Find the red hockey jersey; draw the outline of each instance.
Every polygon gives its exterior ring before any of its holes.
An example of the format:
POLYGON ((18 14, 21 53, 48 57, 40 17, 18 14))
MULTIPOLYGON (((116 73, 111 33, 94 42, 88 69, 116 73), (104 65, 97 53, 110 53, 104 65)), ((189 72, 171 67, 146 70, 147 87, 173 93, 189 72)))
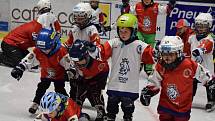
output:
POLYGON ((146 34, 155 34, 156 32, 156 27, 158 13, 159 14, 167 13, 168 11, 168 7, 166 6, 162 6, 158 4, 160 3, 155 3, 149 7, 146 8, 143 4, 144 3, 141 2, 137 3, 135 8, 136 14, 138 21, 138 31, 142 32, 146 34))
POLYGON ((32 21, 28 23, 23 24, 19 26, 10 32, 9 33, 8 35, 4 37, 3 41, 4 41, 8 44, 14 46, 16 46, 21 49, 25 50, 29 48, 30 47, 31 47, 35 46, 35 42, 33 40, 32 33, 37 33, 41 30, 42 26, 42 25, 35 20, 32 21))
POLYGON ((80 68, 78 69, 82 72, 80 72, 82 76, 86 79, 90 79, 94 77, 98 74, 103 72, 107 72, 109 71, 109 67, 107 61, 99 61, 94 59, 92 62, 92 65, 88 68, 80 68))
POLYGON ((49 57, 45 54, 41 52, 38 48, 36 48, 32 51, 35 53, 36 57, 37 60, 39 61, 41 69, 41 78, 47 78, 55 80, 62 80, 64 79, 64 75, 65 71, 64 67, 61 65, 60 64, 63 58, 67 55, 67 51, 66 48, 62 47, 55 53, 55 54, 49 57))
POLYGON ((204 68, 199 64, 195 62, 188 58, 185 58, 179 66, 173 70, 165 70, 159 63, 155 65, 155 70, 153 74, 149 79, 153 81, 159 87, 161 87, 161 91, 159 103, 158 110, 164 112, 171 113, 174 115, 185 115, 190 113, 192 103, 193 89, 193 82, 194 78, 195 78, 200 81, 203 85, 208 82, 207 81, 211 80, 211 76, 209 73, 209 71, 204 68))
POLYGON ((60 118, 55 118, 50 120, 53 121, 67 121, 72 120, 70 119, 77 117, 75 116, 80 117, 80 114, 81 110, 80 106, 75 103, 72 99, 68 99, 68 102, 66 103, 68 103, 66 108, 64 112, 63 113, 60 118))

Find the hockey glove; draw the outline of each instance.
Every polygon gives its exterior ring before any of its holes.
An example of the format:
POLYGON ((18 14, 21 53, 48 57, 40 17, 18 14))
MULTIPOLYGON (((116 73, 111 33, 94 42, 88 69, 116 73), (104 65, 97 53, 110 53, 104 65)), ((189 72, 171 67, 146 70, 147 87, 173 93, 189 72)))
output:
POLYGON ((66 74, 67 78, 69 81, 73 80, 78 79, 79 75, 76 69, 72 68, 67 70, 66 69, 66 74))
POLYGON ((19 81, 22 76, 24 71, 25 71, 25 69, 24 65, 20 64, 14 68, 13 69, 11 72, 11 76, 18 80, 19 81))
POLYGON ((161 42, 162 41, 156 41, 156 42, 153 52, 153 56, 155 61, 158 61, 160 57, 159 52, 159 46, 161 42))
POLYGON ((207 86, 208 86, 210 91, 215 93, 215 79, 212 79, 212 80, 208 82, 207 86))
POLYGON ((92 42, 86 41, 85 40, 84 44, 90 53, 91 52, 95 52, 96 50, 96 44, 95 46, 92 42))
POLYGON ((51 120, 47 114, 43 113, 39 114, 36 116, 36 120, 37 119, 41 121, 51 121, 51 120))
POLYGON ((151 97, 152 97, 158 93, 159 91, 159 90, 155 92, 151 90, 149 86, 145 87, 144 87, 141 92, 140 100, 143 105, 145 106, 149 106, 150 104, 151 97))
POLYGON ((86 113, 81 113, 79 120, 80 121, 90 121, 90 116, 86 113))
POLYGON ((196 62, 201 64, 203 61, 202 55, 204 54, 204 50, 201 48, 197 48, 192 51, 192 55, 194 56, 196 62))

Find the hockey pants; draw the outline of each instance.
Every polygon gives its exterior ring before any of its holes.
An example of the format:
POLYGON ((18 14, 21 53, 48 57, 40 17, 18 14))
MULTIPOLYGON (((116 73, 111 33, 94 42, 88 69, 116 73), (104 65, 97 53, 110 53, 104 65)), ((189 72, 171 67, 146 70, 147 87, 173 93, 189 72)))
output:
POLYGON ((41 82, 38 83, 36 93, 34 98, 33 101, 34 102, 38 104, 40 104, 40 101, 42 97, 46 92, 46 91, 50 86, 51 82, 55 83, 54 84, 54 88, 56 93, 57 92, 66 96, 68 96, 68 95, 64 87, 65 87, 65 85, 64 81, 60 80, 55 81, 48 79, 41 79, 41 82))
POLYGON ((134 101, 135 100, 131 100, 133 99, 126 97, 122 97, 110 96, 108 97, 107 108, 107 116, 112 119, 115 119, 116 118, 116 114, 118 114, 119 110, 119 104, 121 101, 121 108, 124 113, 124 114, 123 118, 125 119, 134 117, 132 116, 135 108, 134 101))
POLYGON ((11 67, 15 67, 29 52, 28 50, 22 50, 15 46, 10 45, 3 41, 2 40, 1 47, 3 52, 0 52, 0 63, 2 63, 6 65, 7 66, 11 67))

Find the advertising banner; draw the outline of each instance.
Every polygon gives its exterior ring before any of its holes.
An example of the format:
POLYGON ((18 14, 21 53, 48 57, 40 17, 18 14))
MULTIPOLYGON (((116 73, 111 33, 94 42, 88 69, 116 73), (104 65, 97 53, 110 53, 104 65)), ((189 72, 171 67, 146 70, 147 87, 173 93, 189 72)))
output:
MULTIPOLYGON (((176 29, 175 27, 178 20, 182 18, 188 20, 189 23, 191 28, 194 28, 194 21, 195 17, 197 17, 199 13, 203 12, 206 13, 211 13, 215 18, 215 4, 211 4, 203 3, 199 4, 186 2, 179 2, 176 6, 171 13, 169 17, 167 17, 166 23, 166 27, 165 34, 168 35, 175 35, 176 31, 176 29)), ((215 33, 215 26, 213 23, 212 32, 215 33)))
MULTIPOLYGON (((201 3, 201 4, 194 2, 183 2, 177 1, 177 3, 176 7, 168 17, 165 15, 160 15, 158 16, 157 25, 157 29, 156 40, 162 39, 161 38, 165 35, 174 35, 176 30, 175 29, 176 22, 181 18, 183 18, 187 19, 190 23, 191 27, 193 27, 194 18, 201 12, 210 12, 213 16, 215 13, 215 4, 211 3, 201 3)), ((38 0, 33 1, 27 0, 0 0, 0 2, 3 1, 0 8, 3 6, 7 6, 5 11, 6 12, 2 12, 2 8, 1 11, 0 16, 0 20, 5 19, 9 26, 9 30, 10 30, 17 26, 26 22, 28 22, 36 18, 37 14, 37 12, 34 7, 37 4, 38 0), (3 17, 2 13, 8 15, 3 17)), ((56 16, 60 23, 62 27, 62 32, 63 36, 67 36, 70 31, 71 31, 72 15, 72 10, 75 5, 81 1, 82 0, 63 0, 63 2, 59 0, 51 0, 52 4, 53 12, 56 16)), ((105 20, 106 22, 105 26, 109 26, 115 23, 117 18, 120 14, 120 6, 122 5, 121 0, 100 0, 100 2, 99 6, 105 16, 105 20)), ((101 33, 100 32, 101 38, 108 40, 118 35, 117 34, 116 30, 112 30, 114 31, 103 33, 105 32, 101 33)), ((137 2, 140 2, 140 0, 130 0, 131 6, 134 7, 137 2)), ((158 0, 160 1, 155 1, 162 4, 166 4, 169 2, 165 0, 158 0)), ((215 27, 213 25, 213 32, 215 31, 215 27)), ((88 0, 83 0, 86 1, 90 1, 88 0)), ((5 27, 5 22, 4 25, 5 27)))
POLYGON ((7 0, 0 0, 0 31, 8 31, 9 27, 9 8, 10 2, 7 0))

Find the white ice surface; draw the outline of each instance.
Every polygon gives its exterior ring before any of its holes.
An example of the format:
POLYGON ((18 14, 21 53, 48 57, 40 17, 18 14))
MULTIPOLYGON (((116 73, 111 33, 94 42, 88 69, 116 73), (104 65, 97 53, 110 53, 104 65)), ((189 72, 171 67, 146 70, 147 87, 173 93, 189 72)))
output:
MULTIPOLYGON (((28 113, 28 109, 34 96, 37 85, 40 76, 39 73, 37 73, 25 72, 21 80, 18 82, 10 76, 10 71, 13 69, 1 66, 0 67, 0 121, 34 121, 33 116, 32 116, 28 113)), ((199 85, 198 88, 197 94, 194 99, 191 117, 190 121, 214 121, 215 119, 215 111, 210 113, 208 113, 204 110, 204 106, 206 103, 206 97, 205 88, 199 85)), ((158 116, 156 110, 158 99, 158 95, 153 98, 152 97, 151 103, 149 107, 146 107, 142 106, 138 99, 135 103, 136 108, 134 115, 134 121, 158 121, 158 116)), ((96 115, 96 113, 95 109, 91 108, 91 107, 88 101, 86 101, 85 104, 84 108, 84 112, 85 112, 89 113, 92 119, 94 119, 96 115)), ((122 112, 121 109, 119 113, 117 116, 117 121, 120 121, 122 118, 122 112)), ((145 83, 143 79, 140 80, 140 85, 144 85, 145 83)), ((107 97, 104 91, 105 99, 105 101, 107 101, 107 97)), ((50 91, 54 90, 53 89, 52 85, 49 90, 50 91)), ((69 89, 69 85, 67 83, 67 90, 69 89)))

